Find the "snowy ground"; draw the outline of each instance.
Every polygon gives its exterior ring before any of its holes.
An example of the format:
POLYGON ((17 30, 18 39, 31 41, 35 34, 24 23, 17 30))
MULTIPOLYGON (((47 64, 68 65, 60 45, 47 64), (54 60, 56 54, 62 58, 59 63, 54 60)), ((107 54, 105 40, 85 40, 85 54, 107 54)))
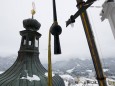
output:
POLYGON ((68 75, 62 75, 60 76, 64 79, 65 85, 66 86, 100 86, 96 83, 97 84, 85 84, 83 83, 87 81, 85 80, 88 80, 92 82, 96 80, 95 79, 93 80, 94 79, 89 79, 84 77, 80 77, 79 80, 80 81, 76 84, 75 82, 74 84, 75 80, 72 76, 68 75))
POLYGON ((90 84, 84 85, 81 83, 73 85, 68 85, 70 84, 66 81, 63 82, 65 82, 65 86, 100 86, 97 84, 90 84))
MULTIPOLYGON (((66 74, 64 75, 60 75, 63 79, 65 83, 65 86, 99 86, 97 80, 94 78, 78 77, 80 78, 77 77, 77 78, 71 76, 71 75, 66 74)), ((115 80, 111 79, 107 79, 109 78, 105 79, 107 80, 107 84, 109 85, 106 86, 115 86, 115 80), (110 84, 108 84, 108 83, 109 83, 110 84)))
POLYGON ((4 71, 0 71, 0 74, 4 73, 2 72, 4 71))
MULTIPOLYGON (((96 79, 95 78, 89 79, 91 78, 79 77, 80 78, 76 77, 78 78, 72 77, 72 76, 68 74, 63 74, 65 75, 60 75, 63 79, 65 83, 65 86, 99 86, 96 79), (77 84, 76 82, 77 80, 77 84), (87 83, 88 82, 90 83, 87 83)), ((110 82, 115 83, 115 80, 111 79, 108 79, 107 77, 107 84, 108 82, 112 83, 110 82)), ((2 72, 4 71, 0 71, 0 74, 4 73, 2 72)), ((110 86, 115 86, 115 85, 107 85, 110 86)), ((30 78, 30 77, 29 76, 29 78, 30 78)), ((22 77, 22 79, 23 79, 23 78, 22 77)))

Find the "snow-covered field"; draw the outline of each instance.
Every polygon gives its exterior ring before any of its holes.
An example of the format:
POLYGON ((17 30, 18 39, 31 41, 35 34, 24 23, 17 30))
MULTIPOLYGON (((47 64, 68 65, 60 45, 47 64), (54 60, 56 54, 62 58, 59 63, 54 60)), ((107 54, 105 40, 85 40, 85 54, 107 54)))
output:
POLYGON ((94 79, 90 79, 83 77, 78 77, 80 78, 77 77, 75 78, 70 75, 66 74, 64 75, 60 75, 63 79, 65 83, 65 86, 98 86, 97 81, 94 79), (86 82, 89 81, 89 83, 86 82))
MULTIPOLYGON (((65 86, 99 86, 97 80, 94 78, 78 77, 75 77, 77 78, 70 76, 72 75, 66 74, 62 75, 60 75, 63 79, 65 83, 65 86)), ((115 80, 111 79, 107 79, 109 78, 105 79, 107 80, 107 84, 109 84, 106 86, 115 86, 115 80)))
POLYGON ((72 85, 68 85, 70 84, 66 81, 63 82, 65 82, 65 86, 100 86, 97 84, 86 84, 86 85, 81 83, 72 85))
POLYGON ((2 72, 4 71, 0 71, 0 74, 4 73, 2 72))

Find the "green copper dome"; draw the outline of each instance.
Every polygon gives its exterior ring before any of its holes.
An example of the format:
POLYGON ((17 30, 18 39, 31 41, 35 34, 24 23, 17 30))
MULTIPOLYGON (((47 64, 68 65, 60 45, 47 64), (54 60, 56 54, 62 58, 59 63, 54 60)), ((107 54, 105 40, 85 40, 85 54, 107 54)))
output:
MULTIPOLYGON (((41 35, 41 34, 36 31, 41 27, 39 26, 41 26, 39 22, 37 20, 33 19, 27 19, 23 21, 23 25, 26 30, 20 31, 20 34, 22 37, 20 49, 18 53, 18 55, 17 59, 13 65, 6 71, 2 74, 0 76, 0 86, 48 86, 48 78, 47 74, 48 75, 47 71, 42 65, 39 59, 39 39, 41 35)), ((53 86, 65 86, 64 82, 60 76, 55 74, 53 77, 52 75, 53 79, 53 86)))

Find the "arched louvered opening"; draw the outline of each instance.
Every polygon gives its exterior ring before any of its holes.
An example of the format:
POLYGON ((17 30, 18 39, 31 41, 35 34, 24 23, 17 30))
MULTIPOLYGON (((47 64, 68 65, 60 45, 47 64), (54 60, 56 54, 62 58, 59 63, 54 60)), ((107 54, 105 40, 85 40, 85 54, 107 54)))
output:
POLYGON ((35 38, 35 47, 38 47, 39 43, 38 42, 38 38, 35 38))

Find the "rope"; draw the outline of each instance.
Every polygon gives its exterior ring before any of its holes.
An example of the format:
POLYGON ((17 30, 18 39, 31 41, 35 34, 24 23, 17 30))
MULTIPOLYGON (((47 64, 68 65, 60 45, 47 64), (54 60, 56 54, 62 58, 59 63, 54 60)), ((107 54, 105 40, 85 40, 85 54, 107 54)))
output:
MULTIPOLYGON (((91 5, 95 2, 94 1, 90 2, 88 2, 88 1, 84 4, 82 5, 85 6, 92 4, 91 5)), ((89 6, 92 8, 102 8, 102 6, 89 6)))
POLYGON ((52 68, 51 55, 51 34, 49 30, 49 34, 48 45, 48 86, 52 86, 52 68))
POLYGON ((89 6, 92 8, 102 8, 102 6, 89 6))

